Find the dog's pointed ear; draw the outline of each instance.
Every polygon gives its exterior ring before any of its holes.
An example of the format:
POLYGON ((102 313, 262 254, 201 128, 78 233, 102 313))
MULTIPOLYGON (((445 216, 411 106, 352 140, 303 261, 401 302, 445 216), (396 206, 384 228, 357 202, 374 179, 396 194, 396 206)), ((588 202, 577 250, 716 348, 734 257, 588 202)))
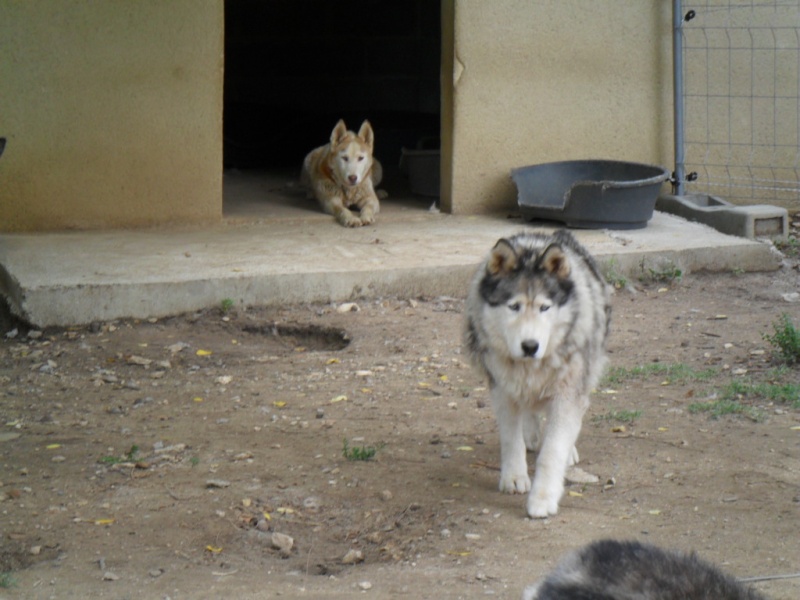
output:
POLYGON ((358 136, 362 138, 367 145, 371 147, 374 145, 374 133, 370 123, 368 120, 364 120, 358 132, 358 136))
POLYGON ((491 275, 507 274, 514 269, 518 261, 518 257, 516 251, 508 240, 504 238, 498 241, 492 250, 488 261, 486 267, 487 272, 491 275))
POLYGON ((330 140, 332 145, 336 145, 344 138, 347 133, 347 128, 343 119, 340 119, 337 123, 332 132, 330 140))
POLYGON ((540 263, 544 270, 560 279, 566 279, 570 274, 571 270, 568 258, 559 244, 550 244, 544 251, 540 259, 540 263))

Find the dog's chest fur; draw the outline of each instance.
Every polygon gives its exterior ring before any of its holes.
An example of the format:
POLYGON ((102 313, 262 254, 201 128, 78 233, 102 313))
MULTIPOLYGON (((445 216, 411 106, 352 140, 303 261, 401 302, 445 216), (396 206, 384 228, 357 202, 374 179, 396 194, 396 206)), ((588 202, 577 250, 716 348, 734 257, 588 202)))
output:
POLYGON ((493 353, 487 353, 484 357, 486 371, 490 376, 490 386, 502 388, 508 397, 513 398, 522 404, 527 404, 532 407, 549 401, 557 391, 559 384, 569 372, 570 364, 558 355, 549 355, 540 360, 519 360, 493 353))

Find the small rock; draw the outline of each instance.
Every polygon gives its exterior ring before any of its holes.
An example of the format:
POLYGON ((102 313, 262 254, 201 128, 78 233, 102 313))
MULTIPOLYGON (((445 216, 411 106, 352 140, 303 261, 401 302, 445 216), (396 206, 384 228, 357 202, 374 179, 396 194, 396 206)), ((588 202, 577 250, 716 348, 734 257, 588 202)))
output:
POLYGON ((582 484, 595 484, 599 482, 598 476, 587 472, 576 466, 572 466, 567 469, 565 477, 568 482, 582 484))
POLYGON ((365 539, 370 543, 378 545, 382 543, 384 539, 383 533, 379 531, 376 531, 368 533, 365 539))
POLYGON ((350 549, 344 556, 341 560, 341 563, 347 565, 356 564, 364 561, 364 559, 362 551, 357 549, 350 549))
POLYGON ((266 532, 270 531, 270 522, 265 518, 260 518, 257 522, 256 527, 259 531, 266 532))
POLYGON ((360 308, 358 304, 354 303, 343 303, 336 308, 336 311, 339 313, 356 312, 360 312, 360 308))
POLYGON ((148 572, 149 576, 152 578, 157 578, 161 576, 164 572, 164 569, 159 568, 157 569, 153 569, 148 572))
POLYGON ((42 373, 49 374, 53 374, 57 366, 57 362, 49 360, 38 369, 42 373))
POLYGON ((136 355, 132 355, 127 359, 127 363, 142 366, 149 366, 153 361, 149 359, 136 355))
POLYGON ((371 582, 367 581, 363 581, 358 583, 358 587, 363 591, 367 591, 371 589, 373 586, 371 582))
POLYGON ((108 571, 103 574, 103 580, 106 581, 116 581, 120 579, 120 577, 114 573, 109 571, 108 571))
POLYGON ((172 354, 176 354, 189 347, 189 344, 183 342, 179 342, 166 347, 172 354))
POLYGON ((33 556, 38 556, 41 552, 42 546, 38 545, 31 547, 29 553, 33 556))
POLYGON ((276 532, 272 532, 271 541, 273 547, 279 550, 279 551, 282 556, 290 556, 293 547, 294 541, 292 537, 288 535, 276 532))
POLYGON ((384 501, 388 501, 392 499, 393 497, 393 493, 389 490, 383 490, 380 494, 380 498, 384 501))
POLYGON ((228 481, 224 480, 215 479, 213 480, 207 480, 206 485, 207 488, 213 488, 211 489, 218 488, 216 489, 223 488, 227 488, 232 484, 228 481))
POLYGON ((443 539, 447 539, 451 537, 451 532, 448 528, 443 528, 440 532, 440 537, 443 539))
POLYGON ((303 506, 308 510, 315 511, 320 508, 320 499, 314 496, 310 496, 303 500, 303 506))
POLYGON ((481 534, 471 533, 465 533, 465 537, 467 540, 474 541, 478 540, 481 538, 481 534))

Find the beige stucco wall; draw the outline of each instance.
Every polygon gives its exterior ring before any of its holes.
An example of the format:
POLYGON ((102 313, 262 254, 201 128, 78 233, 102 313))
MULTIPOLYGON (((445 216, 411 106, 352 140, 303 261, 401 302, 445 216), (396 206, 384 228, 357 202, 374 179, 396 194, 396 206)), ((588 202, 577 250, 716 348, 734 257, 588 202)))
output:
POLYGON ((223 0, 139 0, 128 2, 77 0, 0 0, 0 135, 9 139, 0 163, 0 231, 30 231, 141 226, 170 222, 189 223, 221 219, 222 207, 222 134, 223 0))
POLYGON ((452 96, 452 108, 443 111, 443 208, 459 214, 511 208, 516 201, 516 191, 508 175, 512 167, 562 160, 597 158, 637 161, 672 166, 671 3, 622 0, 490 0, 445 0, 443 7, 444 60, 443 87, 443 97, 452 96), (447 18, 454 20, 449 41, 447 18), (453 56, 451 65, 447 64, 449 51, 453 56))

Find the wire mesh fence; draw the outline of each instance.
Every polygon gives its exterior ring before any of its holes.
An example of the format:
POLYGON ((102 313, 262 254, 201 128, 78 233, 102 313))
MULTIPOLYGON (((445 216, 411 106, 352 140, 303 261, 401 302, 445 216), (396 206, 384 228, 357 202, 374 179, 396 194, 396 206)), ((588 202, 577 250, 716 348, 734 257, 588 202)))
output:
POLYGON ((769 0, 746 2, 731 0, 708 0, 704 2, 683 2, 684 21, 681 29, 683 52, 683 92, 684 149, 686 173, 697 173, 696 181, 687 176, 686 192, 719 196, 735 204, 765 203, 800 209, 800 0, 769 0))

